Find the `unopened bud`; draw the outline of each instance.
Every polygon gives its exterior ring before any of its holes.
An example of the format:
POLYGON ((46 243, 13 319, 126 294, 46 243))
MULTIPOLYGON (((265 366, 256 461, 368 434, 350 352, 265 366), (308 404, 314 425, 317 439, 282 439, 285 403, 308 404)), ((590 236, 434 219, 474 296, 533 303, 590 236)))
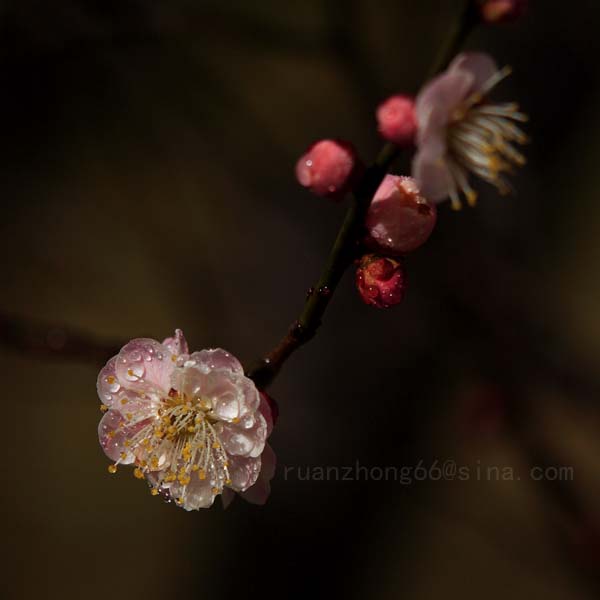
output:
POLYGON ((408 253, 418 248, 427 241, 436 223, 437 215, 435 206, 428 203, 421 195, 414 179, 406 177, 387 175, 376 192, 367 213, 366 220, 367 235, 366 244, 372 249, 382 253, 396 256, 408 253))
POLYGON ((417 127, 415 112, 415 104, 413 98, 402 95, 394 95, 379 105, 376 114, 379 131, 383 138, 401 147, 409 147, 413 145, 416 133, 417 127))
POLYGON ((483 21, 487 23, 503 23, 515 21, 523 15, 527 8, 527 0, 479 0, 479 6, 480 14, 483 21))
POLYGON ((406 288, 406 275, 402 264, 399 260, 378 256, 373 253, 362 257, 356 273, 356 285, 362 300, 367 304, 380 308, 388 308, 401 302, 405 294, 406 288))
POLYGON ((317 195, 337 200, 341 199, 351 187, 362 170, 362 165, 352 144, 339 140, 321 140, 312 145, 299 160, 296 166, 296 175, 300 184, 308 188, 317 195))

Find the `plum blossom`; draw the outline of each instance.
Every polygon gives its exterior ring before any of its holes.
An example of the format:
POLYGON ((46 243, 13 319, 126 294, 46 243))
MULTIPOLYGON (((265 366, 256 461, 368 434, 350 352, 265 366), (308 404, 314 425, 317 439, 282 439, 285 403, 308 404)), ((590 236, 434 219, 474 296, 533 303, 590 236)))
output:
POLYGON ((211 506, 216 496, 222 494, 224 503, 230 502, 234 492, 249 494, 249 501, 264 503, 269 491, 269 480, 274 475, 275 453, 265 444, 273 425, 272 413, 268 401, 244 374, 242 366, 236 358, 222 349, 209 349, 191 353, 181 330, 176 330, 174 337, 165 339, 162 343, 152 339, 135 339, 126 344, 117 355, 109 360, 98 376, 97 389, 105 413, 99 424, 99 441, 106 455, 113 461, 108 472, 115 473, 119 465, 133 465, 135 477, 146 480, 153 495, 160 495, 175 502, 187 511, 211 506))
POLYGON ((413 163, 413 175, 423 195, 432 202, 439 202, 450 197, 453 208, 458 209, 461 205, 460 194, 464 195, 471 206, 475 204, 477 195, 470 185, 468 179, 471 173, 492 184, 504 195, 511 189, 503 174, 513 172, 513 166, 523 166, 526 158, 512 145, 527 143, 527 137, 515 122, 527 122, 527 116, 520 112, 517 103, 494 104, 487 101, 488 93, 511 72, 508 67, 499 70, 491 57, 483 53, 463 53, 456 57, 447 70, 427 84, 416 99, 416 112, 418 125, 417 146, 418 150, 413 163))

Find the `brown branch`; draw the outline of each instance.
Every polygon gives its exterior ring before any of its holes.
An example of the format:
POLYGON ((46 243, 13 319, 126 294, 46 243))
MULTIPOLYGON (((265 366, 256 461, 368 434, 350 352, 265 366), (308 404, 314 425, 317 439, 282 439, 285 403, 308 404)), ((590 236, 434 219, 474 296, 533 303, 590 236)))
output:
POLYGON ((66 325, 51 324, 46 322, 0 313, 0 345, 30 356, 63 360, 64 359, 101 365, 110 357, 117 354, 123 343, 115 341, 109 342, 97 340, 94 336, 66 325))
MULTIPOLYGON (((387 172, 399 153, 399 148, 388 142, 382 149, 374 162, 367 170, 353 192, 351 202, 334 244, 325 265, 320 278, 308 296, 301 314, 275 348, 254 366, 247 370, 248 376, 254 380, 258 387, 265 388, 272 382, 285 362, 294 351, 314 337, 321 323, 322 318, 342 276, 355 257, 362 231, 364 219, 372 198, 387 172)), ((432 67, 431 73, 434 74, 445 68, 476 23, 471 2, 467 1, 451 35, 432 67)))

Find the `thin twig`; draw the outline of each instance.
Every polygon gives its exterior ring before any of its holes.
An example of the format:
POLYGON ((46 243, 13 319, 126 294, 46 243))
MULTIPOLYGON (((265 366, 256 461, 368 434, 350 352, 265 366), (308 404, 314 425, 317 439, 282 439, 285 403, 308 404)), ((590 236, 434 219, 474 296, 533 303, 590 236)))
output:
MULTIPOLYGON (((320 278, 308 296, 301 314, 275 348, 265 357, 246 372, 260 388, 266 388, 273 380, 287 359, 294 351, 314 337, 321 323, 321 319, 342 276, 354 259, 361 235, 364 219, 372 198, 392 164, 399 154, 399 148, 388 142, 379 153, 376 160, 367 170, 352 195, 351 202, 332 249, 328 257, 320 278)), ((434 74, 445 68, 477 22, 473 15, 471 2, 467 1, 452 33, 439 56, 434 62, 432 72, 434 74)))

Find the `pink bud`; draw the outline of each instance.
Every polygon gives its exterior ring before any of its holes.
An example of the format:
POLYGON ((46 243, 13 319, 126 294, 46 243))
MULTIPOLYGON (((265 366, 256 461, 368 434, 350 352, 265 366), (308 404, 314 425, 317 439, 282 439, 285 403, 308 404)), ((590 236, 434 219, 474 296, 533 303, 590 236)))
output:
POLYGON ((366 224, 368 235, 366 242, 369 247, 382 253, 393 255, 400 255, 413 251, 427 241, 436 223, 436 209, 421 196, 413 178, 387 175, 376 192, 368 211, 366 218, 366 224))
POLYGON ((337 200, 341 199, 350 188, 362 170, 362 165, 352 144, 339 140, 321 140, 312 145, 299 160, 296 166, 296 175, 300 184, 308 188, 317 195, 337 200))
POLYGON ((527 9, 527 0, 482 0, 480 3, 480 12, 482 20, 488 23, 502 23, 514 21, 521 17, 527 9))
POLYGON ((362 300, 367 304, 380 308, 388 308, 400 303, 405 295, 406 287, 406 275, 402 263, 397 260, 378 256, 374 254, 369 254, 362 257, 356 273, 356 285, 362 300))
POLYGON ((377 108, 376 115, 379 131, 383 138, 401 147, 408 147, 413 144, 417 128, 414 100, 410 97, 402 95, 396 95, 390 97, 377 108))

